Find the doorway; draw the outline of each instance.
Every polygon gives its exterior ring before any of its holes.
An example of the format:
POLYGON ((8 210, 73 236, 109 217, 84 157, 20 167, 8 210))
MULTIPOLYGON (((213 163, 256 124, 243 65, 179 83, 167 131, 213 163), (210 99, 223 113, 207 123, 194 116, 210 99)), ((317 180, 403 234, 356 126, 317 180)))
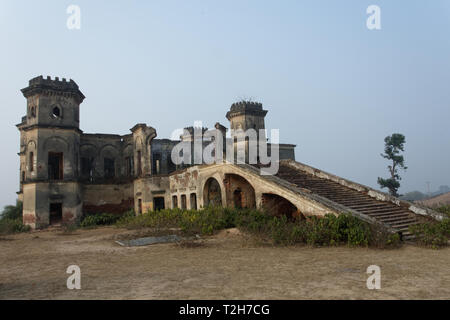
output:
POLYGON ((160 210, 164 210, 165 208, 165 202, 164 197, 155 197, 154 200, 154 209, 155 211, 160 210))
POLYGON ((51 203, 49 213, 50 211, 49 218, 50 225, 61 224, 62 220, 62 203, 51 203))

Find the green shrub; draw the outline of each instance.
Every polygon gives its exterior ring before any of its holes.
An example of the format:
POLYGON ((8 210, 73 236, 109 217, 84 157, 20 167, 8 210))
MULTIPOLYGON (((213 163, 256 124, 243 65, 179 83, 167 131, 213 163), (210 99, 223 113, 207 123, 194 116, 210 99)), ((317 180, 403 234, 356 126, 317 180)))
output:
POLYGON ((410 232, 415 236, 418 243, 425 246, 429 246, 433 248, 437 248, 442 247, 447 245, 450 237, 450 219, 448 217, 442 221, 438 222, 438 221, 413 225, 409 227, 410 232))
POLYGON ((345 244, 352 246, 368 246, 370 238, 371 231, 368 224, 348 214, 343 214, 336 216, 328 214, 323 217, 312 217, 307 220, 297 220, 291 221, 284 216, 280 217, 274 217, 259 211, 254 210, 241 212, 236 220, 236 225, 250 232, 272 240, 276 244, 291 245, 293 244, 306 243, 310 245, 323 246, 345 244))
POLYGON ((208 207, 208 208, 197 210, 165 209, 156 211, 152 211, 136 216, 128 216, 117 221, 116 226, 121 227, 125 227, 130 229, 149 228, 157 229, 180 228, 184 233, 210 234, 218 230, 234 226, 233 222, 235 213, 232 209, 216 207, 208 207))
POLYGON ((121 217, 121 215, 114 214, 102 213, 103 214, 98 214, 88 215, 81 220, 80 226, 84 228, 91 227, 106 225, 111 225, 117 222, 121 217))
POLYGON ((369 246, 373 247, 382 248, 395 248, 401 246, 401 241, 399 233, 392 233, 382 226, 373 224, 369 226, 371 230, 370 233, 369 246))
POLYGON ((11 205, 5 206, 0 216, 1 219, 9 219, 11 220, 22 219, 23 204, 20 200, 16 200, 16 204, 15 206, 11 205))
POLYGON ((375 234, 369 224, 349 214, 342 214, 338 216, 328 214, 323 217, 312 217, 307 220, 290 220, 286 216, 276 217, 255 209, 236 209, 216 207, 209 207, 199 210, 192 210, 170 209, 148 212, 141 215, 123 217, 116 222, 116 226, 133 229, 146 228, 159 229, 178 228, 186 234, 211 234, 218 230, 235 226, 263 239, 279 245, 307 244, 317 246, 324 246, 345 244, 349 246, 371 246, 375 244, 379 247, 385 247, 399 242, 399 235, 392 235, 386 231, 375 234))
POLYGON ((22 232, 27 232, 31 230, 30 226, 22 224, 22 218, 13 219, 3 218, 1 219, 0 220, 0 234, 10 234, 22 232))
POLYGON ((15 206, 9 205, 10 206, 5 206, 0 216, 0 234, 9 234, 23 232, 27 232, 31 230, 30 226, 23 224, 22 212, 23 210, 22 202, 17 200, 15 206))
POLYGON ((182 211, 178 209, 172 210, 160 210, 146 213, 138 215, 126 215, 117 220, 116 226, 120 227, 124 227, 129 229, 152 228, 167 228, 178 227, 181 214, 182 211))

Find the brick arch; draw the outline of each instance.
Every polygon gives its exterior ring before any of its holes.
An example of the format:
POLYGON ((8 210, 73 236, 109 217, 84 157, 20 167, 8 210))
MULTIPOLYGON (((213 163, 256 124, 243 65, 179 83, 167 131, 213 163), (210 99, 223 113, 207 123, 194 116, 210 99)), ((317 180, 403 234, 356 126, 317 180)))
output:
POLYGON ((275 216, 285 216, 290 219, 299 218, 305 218, 302 214, 293 203, 281 196, 273 193, 263 193, 261 201, 262 203, 262 209, 269 214, 275 216))
MULTIPOLYGON (((307 193, 301 190, 297 190, 289 184, 282 180, 276 177, 266 176, 261 176, 259 171, 253 167, 245 165, 241 166, 227 163, 217 164, 197 166, 187 169, 188 171, 193 170, 198 171, 199 183, 199 196, 198 200, 202 203, 204 198, 202 193, 205 185, 205 181, 211 177, 215 177, 223 189, 222 204, 232 206, 233 203, 228 203, 226 195, 224 181, 226 175, 234 174, 242 177, 254 188, 255 192, 256 208, 263 209, 263 194, 265 194, 265 202, 268 198, 267 194, 273 194, 279 197, 278 199, 284 200, 296 207, 295 213, 293 207, 288 213, 294 217, 322 216, 326 214, 335 212, 333 209, 317 201, 307 193)), ((274 212, 280 213, 280 210, 274 212)))
POLYGON ((222 189, 217 179, 213 177, 209 177, 206 181, 203 188, 203 202, 205 207, 208 206, 223 206, 222 199, 222 189))
POLYGON ((227 203, 228 206, 239 208, 256 208, 256 202, 255 189, 249 181, 243 177, 239 175, 235 174, 225 174, 225 179, 224 181, 227 203))

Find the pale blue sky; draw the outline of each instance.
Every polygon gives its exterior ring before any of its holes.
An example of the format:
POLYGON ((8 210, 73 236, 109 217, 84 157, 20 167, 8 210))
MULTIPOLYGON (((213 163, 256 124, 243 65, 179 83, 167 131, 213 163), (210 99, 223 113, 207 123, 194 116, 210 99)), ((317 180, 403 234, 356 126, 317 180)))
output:
POLYGON ((0 206, 15 202, 19 179, 19 133, 15 126, 26 112, 25 100, 19 90, 27 85, 29 79, 42 74, 75 79, 86 98, 81 107, 81 129, 90 132, 126 134, 135 123, 144 122, 156 128, 159 137, 169 137, 174 129, 191 125, 198 119, 210 127, 217 121, 228 125, 224 115, 232 103, 244 97, 250 97, 263 103, 269 111, 266 120, 267 128, 279 128, 281 142, 297 144, 296 160, 378 189, 376 182, 378 176, 387 176, 386 161, 380 157, 385 136, 398 131, 406 135, 406 163, 409 168, 403 175, 401 191, 426 190, 426 181, 430 181, 433 190, 444 184, 450 184, 450 1, 381 1, 377 0, 329 1, 244 1, 78 1, 44 1, 0 0, 0 104, 2 112, 0 131, 2 151, 0 206), (381 6, 381 30, 369 31, 366 27, 366 8, 372 4, 381 6), (81 30, 68 30, 66 9, 71 3, 81 7, 81 30))

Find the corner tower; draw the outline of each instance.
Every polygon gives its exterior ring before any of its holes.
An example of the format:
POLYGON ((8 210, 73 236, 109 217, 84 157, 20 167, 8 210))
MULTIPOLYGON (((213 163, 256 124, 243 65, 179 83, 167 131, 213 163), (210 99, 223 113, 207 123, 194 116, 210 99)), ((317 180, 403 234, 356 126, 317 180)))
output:
POLYGON ((77 218, 81 213, 81 199, 78 183, 80 134, 82 133, 79 127, 79 106, 85 98, 73 80, 44 78, 40 76, 30 80, 28 87, 21 90, 27 101, 26 116, 22 117, 22 122, 17 125, 20 132, 20 184, 19 199, 22 199, 24 207, 23 211, 24 223, 36 228, 42 227, 53 223, 68 222, 77 218))

